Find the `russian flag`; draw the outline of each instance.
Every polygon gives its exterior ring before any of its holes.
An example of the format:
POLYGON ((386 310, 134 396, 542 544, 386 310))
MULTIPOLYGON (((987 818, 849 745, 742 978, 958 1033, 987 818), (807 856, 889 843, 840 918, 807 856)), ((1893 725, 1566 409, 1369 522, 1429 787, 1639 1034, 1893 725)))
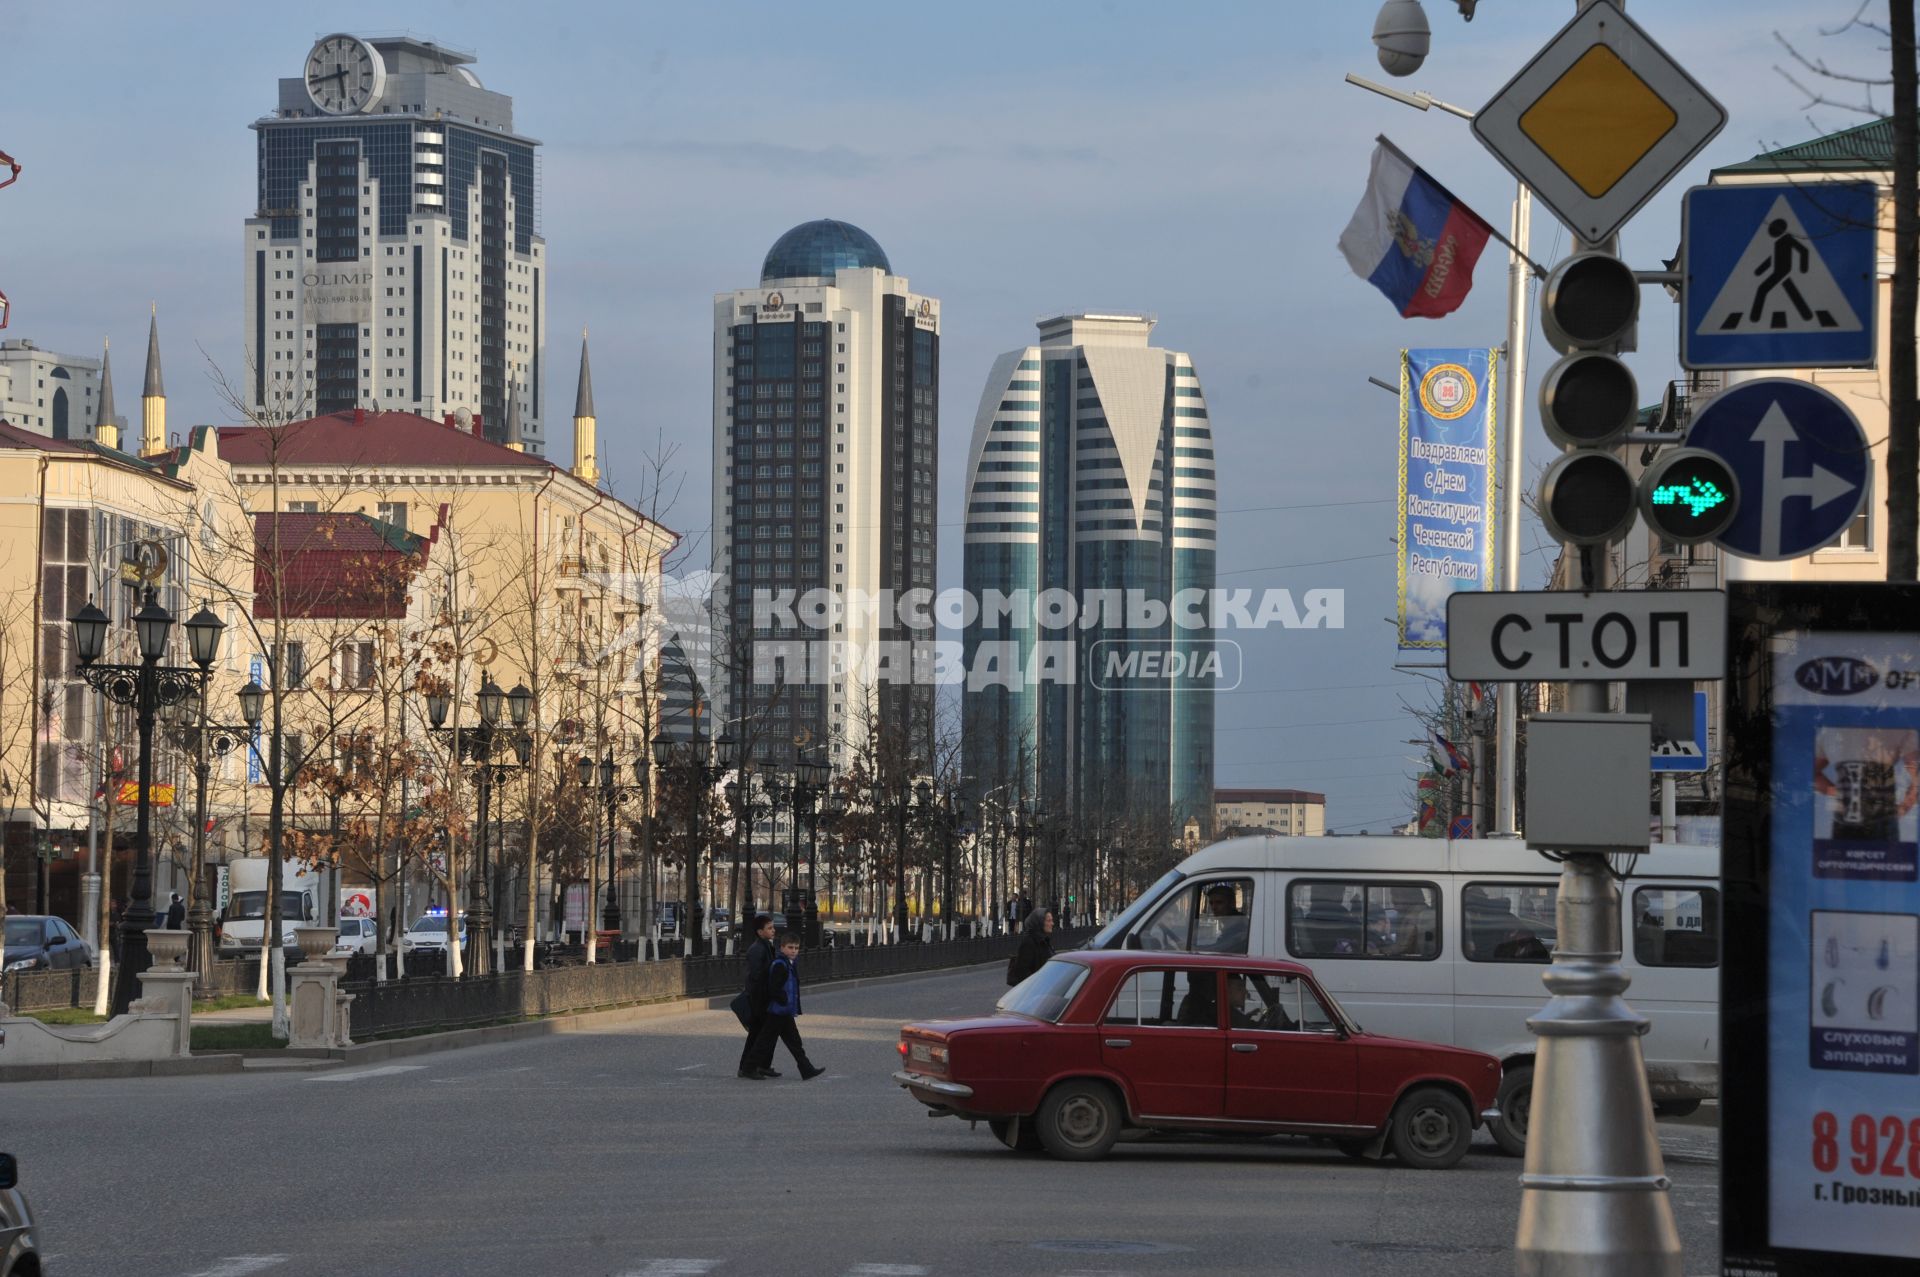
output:
POLYGON ((1340 248, 1355 273, 1375 285, 1404 317, 1441 317, 1457 309, 1470 291, 1474 266, 1492 234, 1492 227, 1382 136, 1373 155, 1368 188, 1340 240, 1340 248))

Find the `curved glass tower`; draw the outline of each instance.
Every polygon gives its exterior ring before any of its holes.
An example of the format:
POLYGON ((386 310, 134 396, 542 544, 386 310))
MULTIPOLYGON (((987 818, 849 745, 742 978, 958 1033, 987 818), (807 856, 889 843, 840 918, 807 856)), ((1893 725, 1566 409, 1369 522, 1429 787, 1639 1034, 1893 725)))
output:
POLYGON ((1213 444, 1204 397, 1188 356, 1148 345, 1153 321, 1144 316, 1073 314, 1042 321, 1038 343, 1000 356, 989 376, 977 415, 970 454, 964 554, 966 588, 978 599, 1011 598, 1011 608, 984 607, 963 638, 969 681, 964 714, 965 766, 983 797, 996 789, 1051 812, 1071 812, 1078 830, 1109 820, 1175 837, 1190 817, 1211 835, 1213 691, 1209 680, 1190 676, 1214 647, 1203 607, 1178 621, 1171 605, 1182 590, 1211 591, 1215 581, 1216 511, 1213 444), (1069 626, 1047 629, 1034 604, 1048 591, 1070 592, 1081 618, 1069 626), (983 668, 1001 672, 992 681, 976 677, 983 668))

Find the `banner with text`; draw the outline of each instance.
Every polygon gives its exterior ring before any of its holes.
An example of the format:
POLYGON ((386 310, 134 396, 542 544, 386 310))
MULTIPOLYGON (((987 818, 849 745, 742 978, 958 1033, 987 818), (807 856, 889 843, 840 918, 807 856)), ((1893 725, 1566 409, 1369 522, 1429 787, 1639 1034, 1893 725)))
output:
POLYGON ((1398 583, 1399 647, 1404 650, 1443 650, 1446 645, 1446 602, 1456 590, 1487 590, 1492 584, 1493 470, 1495 455, 1497 349, 1402 350, 1399 470, 1398 583))

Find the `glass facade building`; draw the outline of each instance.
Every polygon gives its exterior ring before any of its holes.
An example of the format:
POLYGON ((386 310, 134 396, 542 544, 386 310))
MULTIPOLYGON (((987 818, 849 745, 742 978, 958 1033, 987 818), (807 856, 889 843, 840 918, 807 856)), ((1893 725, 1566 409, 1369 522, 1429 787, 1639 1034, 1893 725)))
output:
POLYGON ((540 231, 538 141, 512 132, 512 99, 481 87, 469 56, 409 36, 366 40, 385 70, 382 92, 354 112, 335 115, 318 109, 301 78, 281 79, 278 110, 252 125, 257 137, 257 207, 244 228, 246 337, 251 402, 264 415, 328 413, 358 407, 442 416, 464 408, 479 418, 486 437, 504 442, 509 395, 519 396, 521 432, 530 452, 544 448, 545 255, 540 231))
POLYGON ((1040 343, 1001 356, 989 377, 975 423, 969 468, 964 557, 966 588, 984 607, 962 638, 968 681, 963 714, 965 768, 981 794, 1071 816, 1081 830, 1108 820, 1175 835, 1192 817, 1210 834, 1214 679, 1204 675, 1215 639, 1204 612, 1182 614, 1171 606, 1182 590, 1211 591, 1215 582, 1216 493, 1211 431, 1197 375, 1186 355, 1149 346, 1152 320, 1137 315, 1068 315, 1042 322, 1040 343), (1075 620, 1053 626, 1039 600, 1046 591, 1065 591, 1077 600, 1075 620), (984 606, 995 595, 1014 600, 1009 608, 984 606))

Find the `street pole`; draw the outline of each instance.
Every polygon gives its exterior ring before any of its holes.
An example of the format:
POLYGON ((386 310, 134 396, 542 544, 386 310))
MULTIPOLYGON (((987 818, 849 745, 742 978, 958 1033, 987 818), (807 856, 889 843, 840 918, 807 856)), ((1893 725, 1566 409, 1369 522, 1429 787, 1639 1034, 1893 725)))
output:
MULTIPOLYGON (((1503 477, 1500 485, 1501 585, 1508 591, 1520 590, 1520 526, 1529 320, 1528 291, 1533 270, 1529 261, 1532 191, 1523 183, 1518 183, 1513 207, 1509 269, 1505 430, 1501 448, 1503 477)), ((1516 834, 1518 683, 1506 683, 1499 686, 1496 707, 1496 742, 1497 778, 1491 833, 1498 835, 1516 834)))

